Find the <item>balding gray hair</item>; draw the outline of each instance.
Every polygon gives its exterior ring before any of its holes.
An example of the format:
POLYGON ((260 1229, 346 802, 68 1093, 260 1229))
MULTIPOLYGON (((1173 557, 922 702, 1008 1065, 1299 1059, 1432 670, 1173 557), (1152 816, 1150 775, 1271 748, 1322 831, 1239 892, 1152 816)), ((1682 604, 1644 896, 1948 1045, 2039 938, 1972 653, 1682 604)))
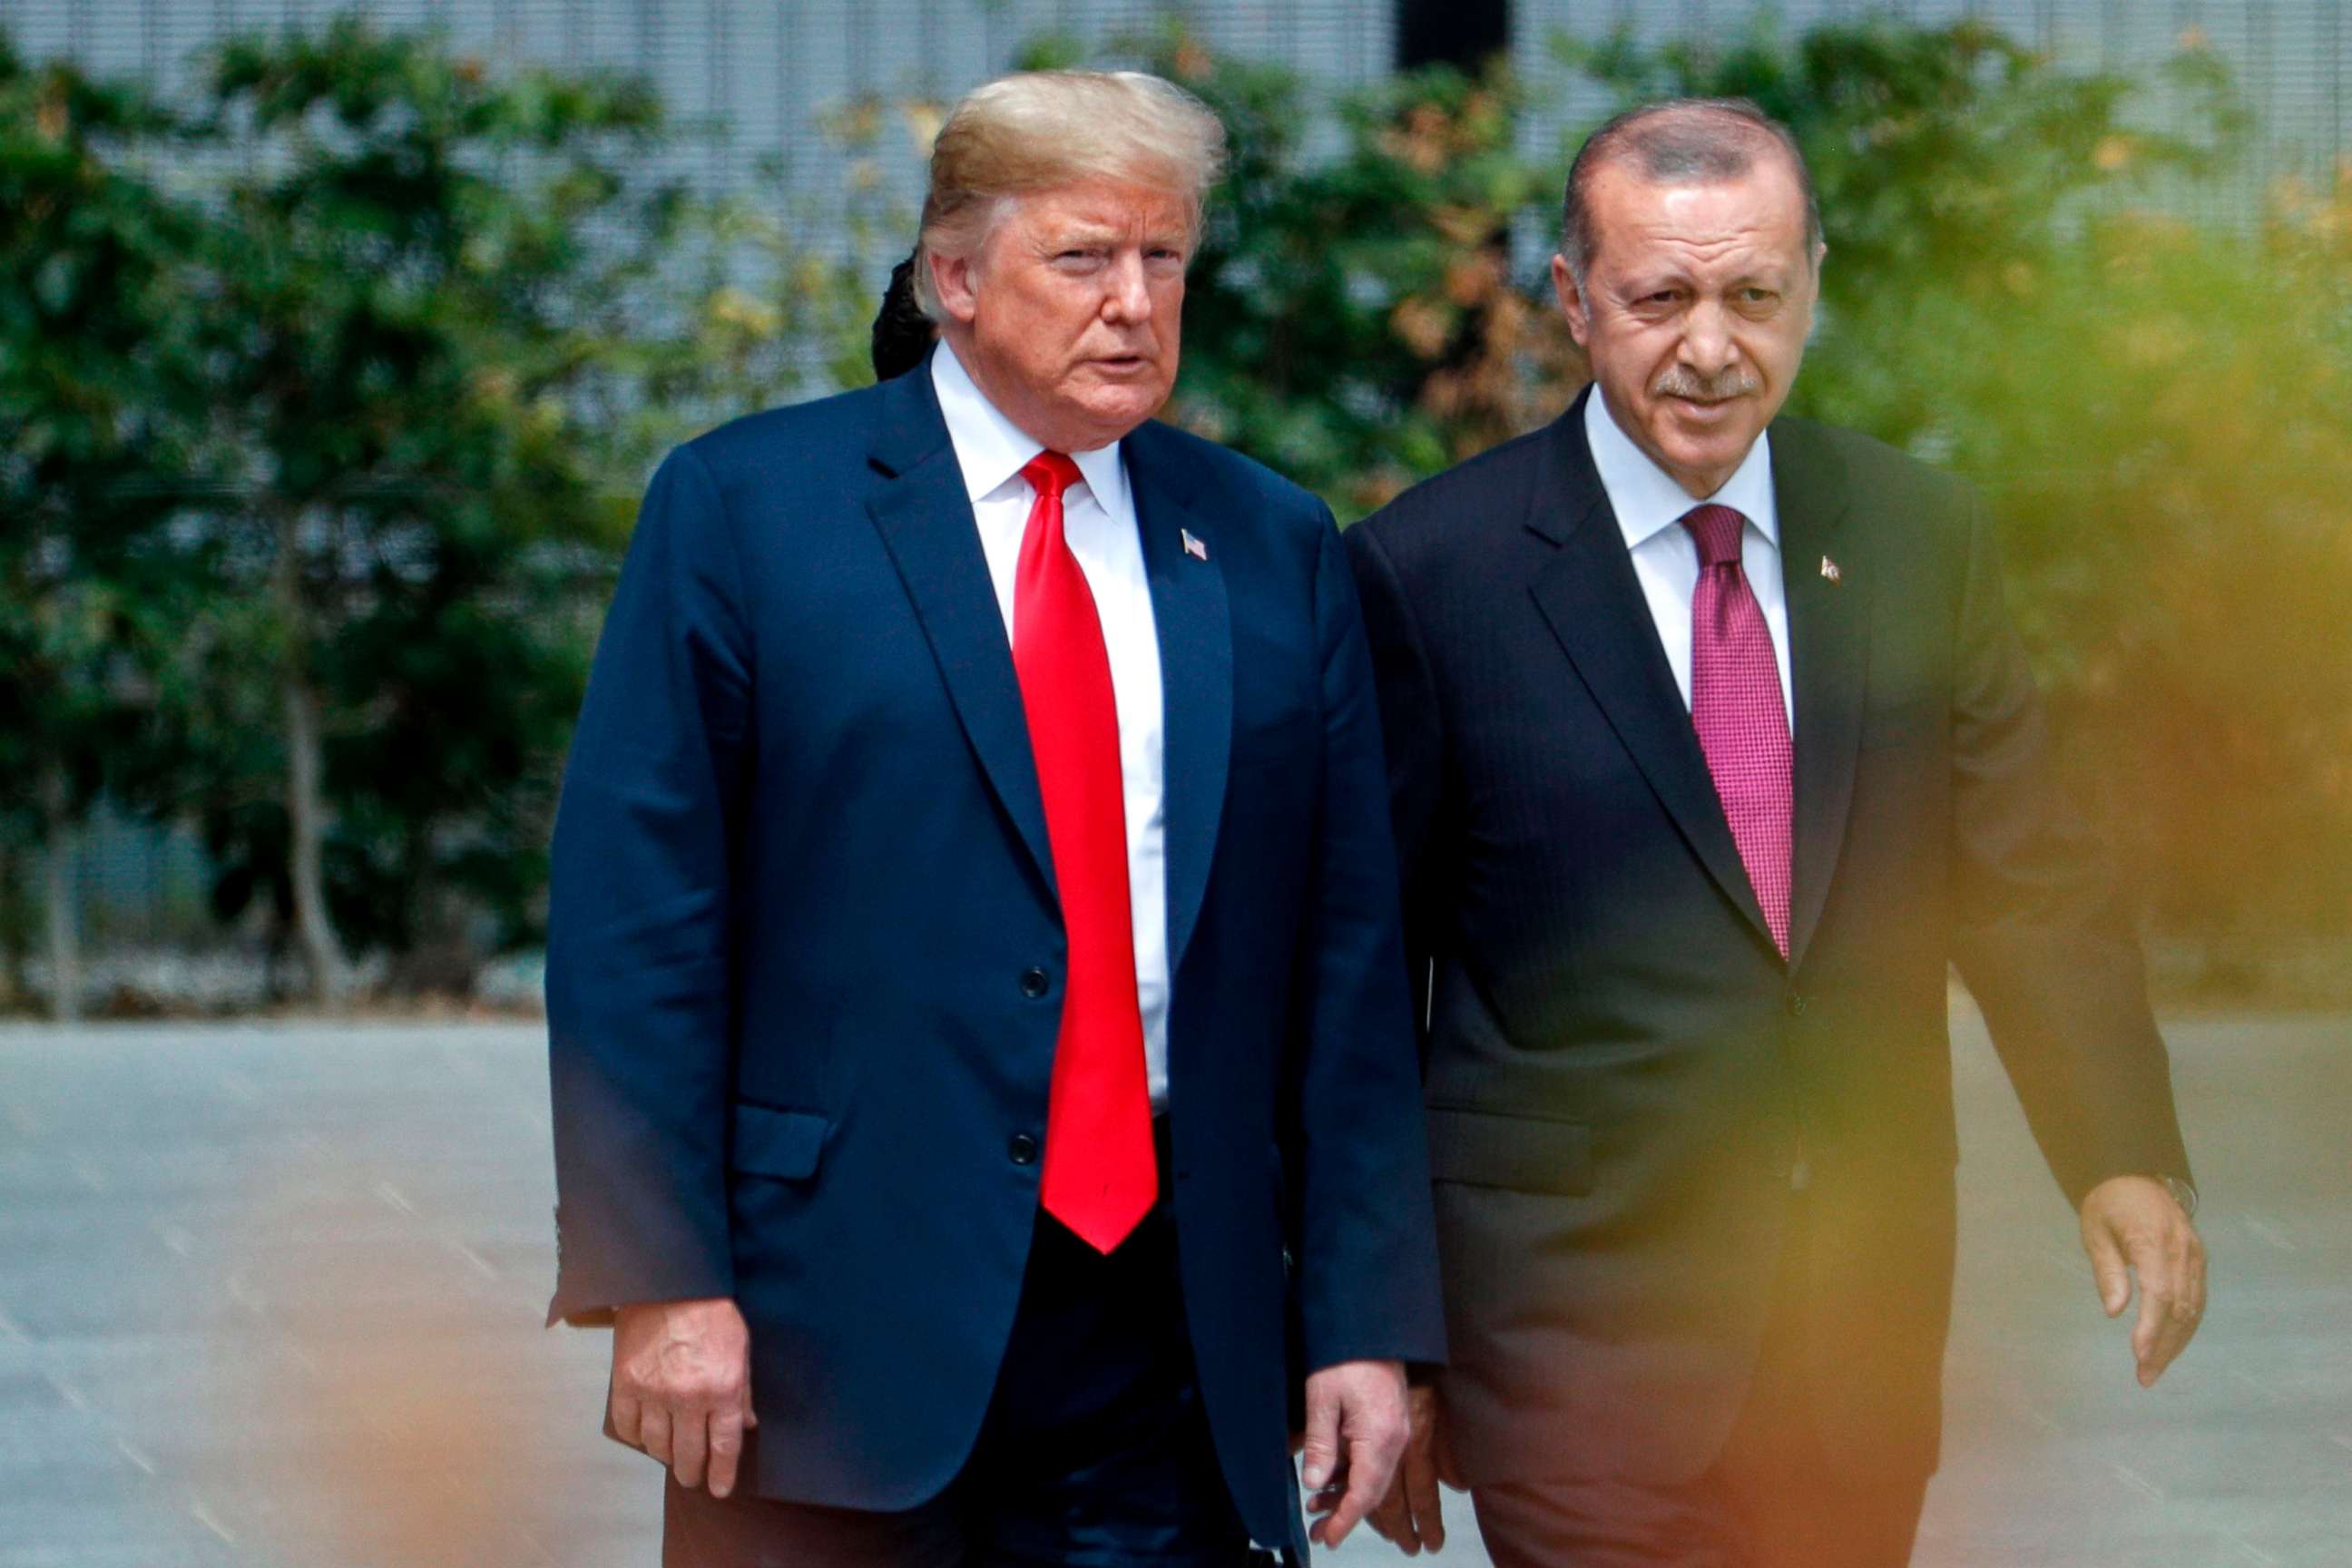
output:
POLYGON ((1587 137, 1570 166, 1564 194, 1560 253, 1580 290, 1598 243, 1589 204, 1591 183, 1601 167, 1621 163, 1646 181, 1669 184, 1700 184, 1733 180, 1748 174, 1759 156, 1785 155, 1796 176, 1804 205, 1807 260, 1809 264, 1822 244, 1822 226, 1811 173, 1792 132, 1753 102, 1742 98, 1677 98, 1642 104, 1612 117, 1587 137))

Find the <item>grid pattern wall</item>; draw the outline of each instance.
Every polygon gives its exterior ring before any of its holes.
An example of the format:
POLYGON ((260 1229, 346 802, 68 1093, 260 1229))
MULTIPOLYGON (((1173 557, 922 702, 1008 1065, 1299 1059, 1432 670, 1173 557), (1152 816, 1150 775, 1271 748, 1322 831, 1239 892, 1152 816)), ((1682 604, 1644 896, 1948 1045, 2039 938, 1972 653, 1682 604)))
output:
MULTIPOLYGON (((1792 30, 1827 20, 1889 15, 1929 25, 1978 17, 2072 68, 2109 70, 2148 85, 2136 100, 2140 113, 2159 127, 2175 110, 2157 75, 2161 64, 2195 38, 2230 62, 2258 128, 2240 178, 2224 189, 2198 198, 2199 216, 2240 220, 2254 213, 2273 179, 2290 174, 2322 183, 2352 151, 2352 26, 2346 26, 2343 0, 2263 0, 2210 4, 2198 0, 1779 0, 1768 13, 1792 30)), ((1765 10, 1753 0, 1517 0, 1513 8, 1513 49, 1544 110, 1524 129, 1533 146, 1549 150, 1611 109, 1602 94, 1559 67, 1550 45, 1562 33, 1592 39, 1622 26, 1639 38, 1738 37, 1765 10)))
MULTIPOLYGON (((170 92, 207 44, 234 32, 308 24, 355 10, 387 26, 434 26, 485 60, 643 70, 657 82, 677 117, 700 129, 676 152, 679 173, 709 190, 748 191, 778 174, 784 188, 816 198, 835 190, 837 149, 826 128, 835 111, 863 98, 948 98, 1007 68, 1026 41, 1057 32, 1102 48, 1179 17, 1211 47, 1292 64, 1325 88, 1344 88, 1388 70, 1394 48, 1393 5, 1377 0, 0 0, 0 23, 28 58, 67 54, 102 72, 136 75, 170 92)), ((2244 177, 2221 198, 2235 216, 2252 212, 2272 178, 2292 173, 2316 179, 2352 152, 2352 37, 2340 0, 1780 0, 1768 10, 1789 26, 1877 12, 1932 22, 1978 16, 2076 66, 2109 68, 2147 79, 2192 28, 2235 66, 2261 129, 2244 177)), ((1622 25, 1648 38, 1745 31, 1766 8, 1750 0, 1518 0, 1513 7, 1514 55, 1544 110, 1523 128, 1531 147, 1550 148, 1607 107, 1557 64, 1549 45, 1563 31, 1591 37, 1622 25)), ((888 134, 878 149, 887 195, 913 201, 922 153, 908 135, 888 134)), ((2168 106, 2151 92, 2147 110, 2161 120, 2168 106)))
MULTIPOLYGON (((166 93, 178 89, 207 45, 236 33, 318 23, 353 12, 385 26, 442 28, 457 47, 495 66, 519 62, 643 72, 656 83, 675 119, 689 127, 672 168, 710 193, 768 190, 778 175, 785 191, 817 195, 837 189, 838 142, 828 129, 840 110, 863 100, 949 99, 1009 68, 1024 45, 1046 34, 1076 37, 1096 52, 1148 37, 1175 19, 1213 50, 1289 63, 1319 82, 1339 86, 1378 78, 1391 68, 1395 37, 1391 6, 1329 0, 0 0, 0 24, 27 59, 70 56, 99 73, 136 75, 166 93)), ((876 148, 888 195, 917 199, 923 148, 891 126, 876 148)))

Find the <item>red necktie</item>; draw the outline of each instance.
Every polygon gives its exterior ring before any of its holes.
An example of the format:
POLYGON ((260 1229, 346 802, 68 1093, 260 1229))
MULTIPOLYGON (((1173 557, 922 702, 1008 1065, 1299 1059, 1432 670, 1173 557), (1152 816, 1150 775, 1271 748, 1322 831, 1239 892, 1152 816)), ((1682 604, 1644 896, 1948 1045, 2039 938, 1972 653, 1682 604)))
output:
POLYGON ((1047 450, 1021 470, 1036 493, 1018 558, 1014 600, 1014 661, 1035 762, 1068 947, 1068 970, 1051 1085, 1041 1192, 1041 1205, 1098 1251, 1109 1253, 1151 1208, 1158 1184, 1135 965, 1118 713, 1109 665, 1093 595, 1065 538, 1063 491, 1081 477, 1069 457, 1047 450))
POLYGON ((1692 605, 1692 720, 1733 837, 1775 944, 1785 960, 1789 953, 1792 870, 1792 745, 1770 632, 1741 566, 1745 516, 1731 508, 1709 504, 1696 508, 1680 520, 1696 540, 1701 569, 1692 605))

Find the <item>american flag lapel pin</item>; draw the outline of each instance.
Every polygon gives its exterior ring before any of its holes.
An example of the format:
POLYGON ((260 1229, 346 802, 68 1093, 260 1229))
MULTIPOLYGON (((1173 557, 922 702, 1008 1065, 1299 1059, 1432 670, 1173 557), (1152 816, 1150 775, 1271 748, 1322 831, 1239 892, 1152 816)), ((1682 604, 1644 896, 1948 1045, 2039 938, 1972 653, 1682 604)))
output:
POLYGON ((1209 558, 1208 551, 1204 542, 1188 530, 1179 529, 1183 553, 1205 563, 1209 558))
POLYGON ((1825 554, 1822 557, 1820 568, 1821 576, 1832 585, 1841 585, 1843 579, 1842 570, 1833 560, 1825 554))

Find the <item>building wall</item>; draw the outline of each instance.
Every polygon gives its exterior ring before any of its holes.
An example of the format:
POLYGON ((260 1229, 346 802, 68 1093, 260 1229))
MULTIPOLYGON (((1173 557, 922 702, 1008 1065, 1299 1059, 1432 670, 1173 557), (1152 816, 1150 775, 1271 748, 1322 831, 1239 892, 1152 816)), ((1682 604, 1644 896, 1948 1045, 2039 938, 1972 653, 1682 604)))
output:
MULTIPOLYGON (((1391 7, 1326 0, 0 0, 0 22, 27 58, 69 54, 100 71, 139 75, 167 91, 181 84, 195 54, 223 36, 358 12, 386 26, 434 26, 492 64, 527 61, 574 68, 604 67, 649 74, 679 121, 706 124, 709 133, 677 153, 679 168, 708 191, 772 190, 772 170, 789 190, 829 190, 839 154, 827 123, 857 100, 950 99, 1011 67, 1024 44, 1050 33, 1077 37, 1096 51, 1148 35, 1179 17, 1210 47, 1291 63, 1319 81, 1343 86, 1385 74, 1394 51, 1391 7)), ((902 133, 882 160, 890 186, 913 200, 925 149, 902 133)))
MULTIPOLYGON (((181 81, 194 53, 224 35, 360 11, 388 26, 436 26, 493 64, 519 61, 648 71, 681 120, 709 123, 710 135, 675 156, 708 189, 754 190, 772 168, 789 189, 823 193, 837 172, 828 118, 859 98, 950 97, 1010 66, 1024 41, 1055 32, 1104 47, 1180 17, 1210 47, 1290 63, 1327 88, 1344 88, 1386 72, 1394 50, 1393 6, 1383 0, 0 0, 0 21, 31 58, 68 53, 103 71, 137 74, 167 89, 181 81)), ((2249 212, 2272 176, 2291 172, 2317 177, 2352 152, 2352 37, 2341 0, 2254 0, 2242 5, 2181 0, 1780 0, 1768 9, 1790 26, 1879 11, 1932 21, 1977 15, 2075 65, 2147 74, 2193 28, 2238 67, 2263 131, 2241 188, 2224 199, 2249 212)), ((1750 0, 1515 0, 1514 58, 1547 108, 1526 130, 1542 146, 1592 119, 1603 105, 1556 62, 1549 45, 1564 30, 1592 37, 1623 23, 1646 37, 1745 30, 1765 8, 1750 0)), ((890 192, 911 194, 923 151, 909 133, 880 149, 890 192)))
MULTIPOLYGON (((2260 128, 2247 168, 2231 186, 2200 197, 2200 216, 2242 219, 2258 210, 2263 192, 2281 174, 2323 181, 2352 151, 2352 36, 2343 0, 2255 0, 2241 4, 2211 4, 2198 0, 1781 0, 1767 8, 1751 0, 1516 0, 1513 54, 1548 110, 1528 133, 1550 141, 1590 122, 1609 107, 1602 95, 1559 65, 1550 44, 1563 31, 1591 38, 1623 24, 1641 38, 1740 35, 1765 9, 1792 29, 1826 19, 1886 13, 1932 25, 1976 16, 2075 68, 2109 70, 2146 81, 2188 40, 2200 40, 2231 63, 2260 128)), ((2138 109, 2160 123, 2168 107, 2160 89, 2143 97, 2138 109)))

